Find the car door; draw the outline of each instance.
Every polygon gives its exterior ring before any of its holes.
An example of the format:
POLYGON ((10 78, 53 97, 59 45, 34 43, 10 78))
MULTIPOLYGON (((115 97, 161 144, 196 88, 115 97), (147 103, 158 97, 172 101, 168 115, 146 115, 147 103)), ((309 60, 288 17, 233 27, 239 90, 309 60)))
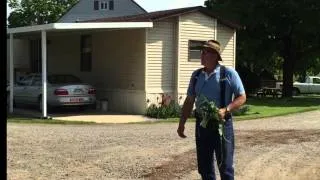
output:
POLYGON ((312 93, 320 93, 320 78, 314 77, 313 79, 313 83, 311 88, 313 89, 311 89, 312 93))
POLYGON ((27 104, 29 103, 28 98, 28 93, 31 93, 28 90, 33 78, 33 75, 28 75, 30 76, 27 76, 20 81, 16 83, 16 85, 14 87, 14 91, 13 96, 14 94, 14 100, 16 103, 23 104, 27 104))
POLYGON ((32 81, 31 85, 27 88, 28 103, 29 102, 33 104, 38 104, 38 100, 39 96, 42 92, 41 93, 42 89, 42 79, 40 75, 36 75, 32 80, 32 81))

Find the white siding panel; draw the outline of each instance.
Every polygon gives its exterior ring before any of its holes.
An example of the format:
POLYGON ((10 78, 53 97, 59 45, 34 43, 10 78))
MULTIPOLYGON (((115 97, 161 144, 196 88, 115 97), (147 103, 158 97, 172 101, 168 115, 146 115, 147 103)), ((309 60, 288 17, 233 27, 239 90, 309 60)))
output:
POLYGON ((223 60, 222 64, 226 66, 235 68, 235 60, 234 62, 235 56, 235 43, 234 30, 220 23, 218 23, 217 34, 217 40, 220 42, 221 46, 221 55, 223 60))
POLYGON ((167 20, 165 21, 154 22, 154 26, 152 29, 148 29, 148 33, 146 50, 147 56, 146 78, 147 84, 146 90, 147 92, 151 89, 158 89, 162 92, 157 93, 162 93, 164 89, 168 89, 172 91, 174 88, 174 76, 175 48, 175 44, 174 40, 175 36, 175 20, 167 20))
MULTIPOLYGON (((14 68, 16 71, 17 72, 29 72, 31 71, 30 66, 30 61, 29 44, 29 40, 21 39, 14 39, 13 42, 13 54, 14 60, 13 58, 14 64, 14 68)), ((9 67, 10 63, 10 39, 7 39, 7 80, 9 80, 9 75, 10 71, 9 67)))
POLYGON ((178 61, 179 65, 178 74, 178 94, 182 93, 186 93, 190 78, 193 71, 201 67, 200 62, 188 62, 188 46, 189 40, 196 40, 205 41, 210 39, 214 39, 215 35, 215 19, 214 19, 203 14, 198 12, 194 13, 183 15, 179 18, 179 48, 178 61))

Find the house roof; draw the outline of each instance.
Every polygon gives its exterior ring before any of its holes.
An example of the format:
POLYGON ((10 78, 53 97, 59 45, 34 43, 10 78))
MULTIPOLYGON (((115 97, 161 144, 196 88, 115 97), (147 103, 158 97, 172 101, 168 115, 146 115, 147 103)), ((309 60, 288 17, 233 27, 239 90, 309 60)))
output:
MULTIPOLYGON (((81 1, 79 0, 78 1, 68 8, 60 17, 57 21, 58 21, 64 16, 68 13, 69 13, 70 10, 81 1)), ((138 6, 140 9, 147 13, 148 12, 137 3, 133 0, 131 0, 134 4, 138 6)))
POLYGON ((242 26, 238 24, 225 19, 217 15, 213 12, 204 7, 200 6, 194 6, 196 7, 192 7, 175 9, 161 11, 157 11, 153 12, 127 16, 104 18, 103 18, 91 20, 83 21, 80 22, 148 22, 157 21, 168 18, 175 17, 185 14, 195 12, 200 12, 209 16, 215 18, 223 24, 224 24, 232 28, 238 29, 242 28, 242 26))

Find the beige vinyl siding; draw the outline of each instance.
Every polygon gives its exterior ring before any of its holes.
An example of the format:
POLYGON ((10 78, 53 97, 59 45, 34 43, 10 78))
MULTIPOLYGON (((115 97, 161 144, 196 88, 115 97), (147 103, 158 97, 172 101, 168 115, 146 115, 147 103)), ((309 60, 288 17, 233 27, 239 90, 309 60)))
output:
POLYGON ((145 99, 145 79, 142 77, 145 77, 145 29, 133 29, 131 30, 120 30, 97 33, 93 35, 93 58, 96 61, 93 66, 96 72, 95 74, 100 74, 97 78, 99 82, 97 82, 100 93, 97 97, 108 99, 109 103, 109 110, 112 111, 129 113, 140 114, 144 113, 146 104, 145 99))
POLYGON ((47 71, 49 74, 56 73, 63 73, 61 74, 67 73, 72 74, 77 76, 83 80, 83 81, 87 81, 89 79, 82 79, 81 74, 80 71, 80 35, 78 34, 74 34, 62 35, 56 34, 54 35, 48 34, 48 38, 46 39, 50 40, 50 44, 47 45, 47 71))
MULTIPOLYGON (((25 39, 13 39, 13 56, 14 68, 16 72, 30 72, 30 61, 29 44, 29 40, 25 39)), ((9 75, 10 71, 9 67, 10 63, 10 39, 7 39, 7 79, 8 81, 10 77, 9 75)))
POLYGON ((235 30, 218 22, 217 35, 217 39, 220 43, 221 47, 221 55, 223 60, 222 64, 226 66, 235 68, 235 30))
POLYGON ((215 35, 215 22, 216 20, 201 13, 197 12, 180 16, 179 21, 179 27, 178 29, 179 33, 178 46, 179 50, 178 55, 178 94, 185 94, 187 90, 192 72, 197 69, 201 67, 200 61, 198 62, 194 62, 188 61, 188 46, 189 40, 194 40, 205 41, 209 39, 214 39, 215 35))
POLYGON ((99 87, 103 87, 113 89, 143 90, 144 90, 144 74, 145 58, 144 33, 144 29, 139 29, 135 30, 127 30, 109 31, 105 32, 97 33, 93 35, 93 58, 95 62, 93 63, 94 73, 101 75, 98 79, 99 87))
POLYGON ((152 29, 148 29, 146 34, 147 38, 146 51, 146 91, 149 92, 160 93, 164 92, 173 91, 175 82, 174 79, 174 65, 176 58, 175 43, 174 38, 175 40, 175 22, 172 18, 165 21, 154 22, 154 26, 152 29))
POLYGON ((53 73, 71 73, 80 77, 83 81, 91 84, 97 88, 97 99, 108 99, 108 106, 110 111, 141 114, 144 112, 146 104, 145 99, 145 83, 144 79, 145 75, 144 69, 145 69, 145 29, 128 29, 126 30, 119 30, 83 33, 77 32, 47 37, 52 42, 48 46, 48 72, 53 73), (80 40, 81 34, 92 34, 92 72, 80 72, 80 40))
POLYGON ((77 75, 83 80, 89 82, 98 87, 102 88, 119 89, 144 90, 144 79, 140 77, 144 77, 144 29, 139 30, 116 30, 112 31, 64 34, 61 36, 58 35, 54 36, 49 36, 50 43, 48 46, 48 72, 63 73, 71 73, 77 75), (81 34, 92 34, 92 68, 91 72, 80 72, 80 40, 81 34))

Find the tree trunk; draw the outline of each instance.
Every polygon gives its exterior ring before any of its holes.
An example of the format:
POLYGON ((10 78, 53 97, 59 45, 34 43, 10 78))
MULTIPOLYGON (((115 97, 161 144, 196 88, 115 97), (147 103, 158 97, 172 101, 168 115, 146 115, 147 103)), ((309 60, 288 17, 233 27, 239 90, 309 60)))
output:
POLYGON ((293 75, 295 60, 295 54, 293 46, 291 37, 290 37, 283 41, 285 46, 284 49, 285 54, 284 54, 283 73, 283 82, 282 97, 292 97, 293 81, 293 75))

